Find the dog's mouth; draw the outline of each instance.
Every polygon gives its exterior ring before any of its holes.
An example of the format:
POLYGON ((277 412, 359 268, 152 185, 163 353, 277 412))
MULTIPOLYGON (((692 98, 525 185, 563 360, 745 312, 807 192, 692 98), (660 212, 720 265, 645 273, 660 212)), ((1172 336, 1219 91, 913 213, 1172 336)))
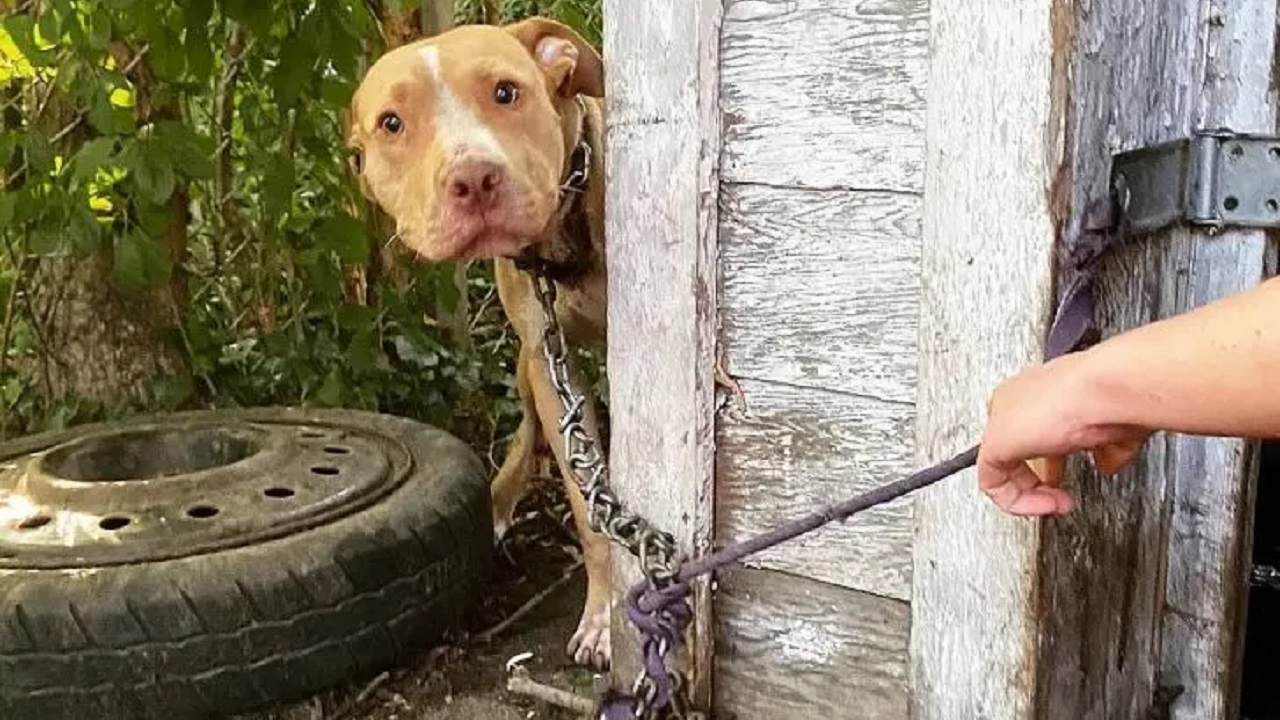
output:
POLYGON ((499 229, 486 229, 461 239, 453 244, 448 251, 448 256, 460 259, 493 259, 503 257, 513 257, 517 255, 529 245, 535 243, 536 239, 499 229))
POLYGON ((516 256, 527 247, 544 239, 553 231, 554 212, 540 212, 527 201, 514 205, 502 205, 482 214, 455 214, 443 211, 435 245, 441 255, 454 259, 490 259, 516 256))

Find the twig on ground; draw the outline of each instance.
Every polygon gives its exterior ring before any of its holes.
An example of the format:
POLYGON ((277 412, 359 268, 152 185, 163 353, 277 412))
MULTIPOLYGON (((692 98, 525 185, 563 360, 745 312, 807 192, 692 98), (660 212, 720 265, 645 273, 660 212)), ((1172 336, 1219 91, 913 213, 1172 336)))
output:
POLYGON ((595 703, 592 699, 558 688, 540 683, 532 679, 527 669, 518 666, 513 672, 507 683, 507 692, 532 698, 589 717, 595 713, 595 703))
POLYGON ((528 614, 553 593, 569 581, 573 575, 583 564, 582 560, 579 560, 565 570, 562 576, 523 604, 510 615, 495 625, 481 632, 474 637, 477 641, 486 643, 528 614))
POLYGON ((327 716, 327 720, 346 720, 352 717, 352 713, 366 702, 378 688, 390 678, 389 672, 384 671, 369 681, 355 697, 344 701, 327 716))
POLYGON ((389 673, 384 671, 377 676, 365 686, 355 698, 355 705, 358 706, 363 704, 372 694, 380 686, 389 678, 389 673))

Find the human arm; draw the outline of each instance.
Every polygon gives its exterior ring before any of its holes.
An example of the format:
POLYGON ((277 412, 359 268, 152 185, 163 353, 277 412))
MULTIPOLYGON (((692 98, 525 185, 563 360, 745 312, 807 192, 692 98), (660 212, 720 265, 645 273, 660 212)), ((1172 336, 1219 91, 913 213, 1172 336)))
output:
POLYGON ((1151 432, 1163 430, 1211 436, 1280 437, 1280 279, 1271 279, 1256 287, 1195 309, 1115 336, 1091 348, 1025 370, 1003 382, 992 395, 977 465, 979 486, 1002 508, 1016 514, 1042 515, 1069 512, 1073 501, 1060 486, 1067 454, 1089 450, 1100 472, 1111 475, 1129 464, 1151 432))

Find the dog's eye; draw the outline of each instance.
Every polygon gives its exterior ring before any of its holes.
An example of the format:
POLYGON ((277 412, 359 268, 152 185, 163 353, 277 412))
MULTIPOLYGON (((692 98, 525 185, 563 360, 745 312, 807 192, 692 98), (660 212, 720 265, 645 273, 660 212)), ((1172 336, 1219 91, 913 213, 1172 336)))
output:
POLYGON ((398 115, 392 112, 386 112, 379 118, 379 126, 386 132, 393 135, 399 134, 403 128, 403 121, 398 115))
POLYGON ((517 86, 509 81, 501 81, 495 86, 494 97, 495 102, 501 105, 508 105, 513 103, 517 100, 519 93, 517 86))

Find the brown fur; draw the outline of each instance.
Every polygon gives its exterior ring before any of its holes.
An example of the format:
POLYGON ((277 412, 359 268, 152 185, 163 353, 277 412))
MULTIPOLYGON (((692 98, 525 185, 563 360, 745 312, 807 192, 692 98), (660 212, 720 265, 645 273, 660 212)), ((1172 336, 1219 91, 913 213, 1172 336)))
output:
MULTIPOLYGON (((362 188, 396 220, 399 237, 424 259, 493 258, 499 298, 521 343, 515 375, 524 415, 492 487, 495 531, 502 534, 534 471, 539 438, 551 448, 564 475, 569 473, 557 428, 561 410, 542 355, 543 316, 530 279, 509 259, 527 248, 553 262, 565 273, 558 283, 557 316, 571 344, 604 344, 607 312, 604 229, 603 67, 599 55, 567 27, 539 17, 505 27, 466 26, 399 48, 383 56, 369 71, 353 98, 350 141, 358 156, 362 188), (471 157, 500 158, 503 172, 498 201, 482 218, 451 206, 448 177, 471 157), (562 180, 581 129, 592 150, 588 184, 562 223, 556 218, 562 180), (504 80, 520 87, 520 99, 508 106, 493 103, 494 86, 504 80), (393 136, 379 129, 380 118, 389 110, 399 114, 404 130, 393 136), (497 145, 465 123, 441 127, 464 116, 486 128, 497 145), (424 53, 438 59, 434 77, 424 53), (440 95, 441 82, 450 97, 440 95)), ((589 531, 585 501, 572 480, 565 483, 584 551, 589 586, 581 622, 568 647, 576 661, 606 668, 609 659, 610 549, 607 539, 589 531)), ((588 403, 587 427, 597 432, 596 413, 588 403)))

